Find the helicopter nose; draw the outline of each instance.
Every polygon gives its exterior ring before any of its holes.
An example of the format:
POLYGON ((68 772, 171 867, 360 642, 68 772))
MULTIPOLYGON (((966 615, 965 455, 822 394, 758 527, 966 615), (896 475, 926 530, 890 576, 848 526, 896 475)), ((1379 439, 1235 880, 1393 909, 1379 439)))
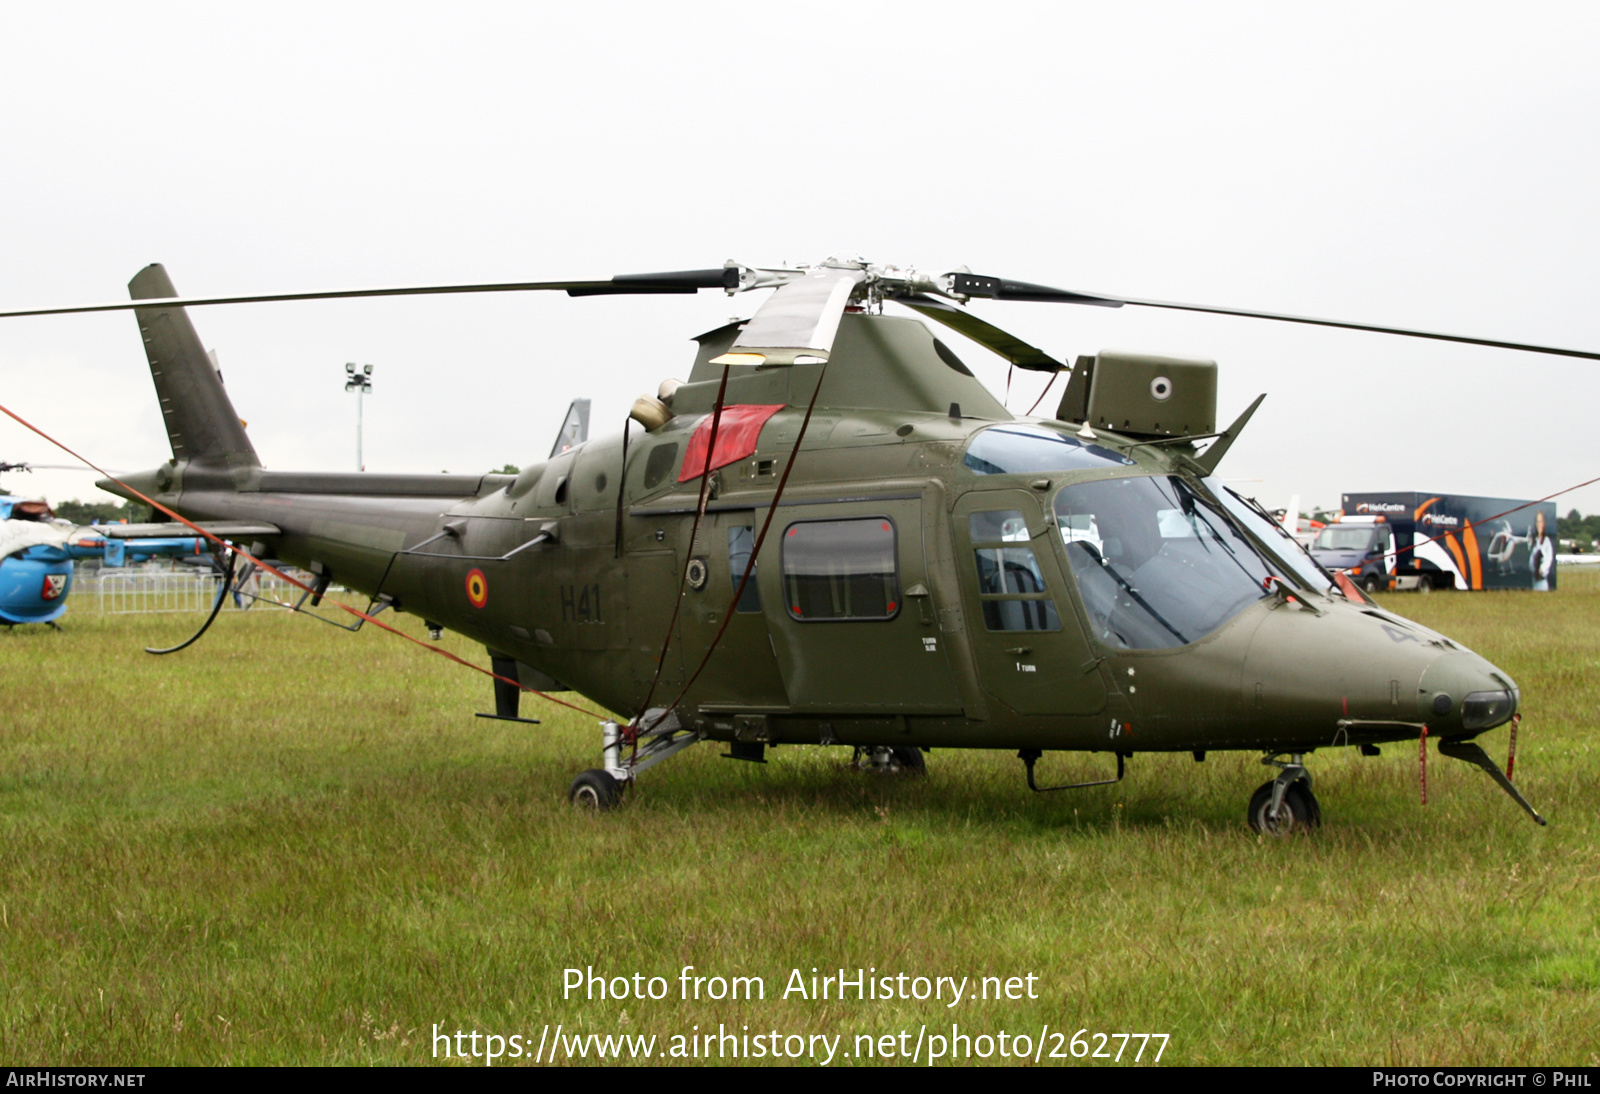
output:
POLYGON ((1422 717, 1434 732, 1474 735, 1503 724, 1511 719, 1518 707, 1520 691, 1510 677, 1479 656, 1465 652, 1455 652, 1438 658, 1424 671, 1420 684, 1419 703, 1422 717))

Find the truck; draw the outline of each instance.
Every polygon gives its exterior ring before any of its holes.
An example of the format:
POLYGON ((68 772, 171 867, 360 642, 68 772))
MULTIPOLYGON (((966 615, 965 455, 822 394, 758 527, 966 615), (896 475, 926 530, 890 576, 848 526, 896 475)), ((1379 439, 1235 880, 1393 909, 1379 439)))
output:
POLYGON ((1554 503, 1409 491, 1343 494, 1339 517, 1319 531, 1310 551, 1317 562, 1331 573, 1341 572, 1369 591, 1393 589, 1437 590, 1527 589, 1552 592, 1557 584, 1555 540, 1556 508, 1554 503))

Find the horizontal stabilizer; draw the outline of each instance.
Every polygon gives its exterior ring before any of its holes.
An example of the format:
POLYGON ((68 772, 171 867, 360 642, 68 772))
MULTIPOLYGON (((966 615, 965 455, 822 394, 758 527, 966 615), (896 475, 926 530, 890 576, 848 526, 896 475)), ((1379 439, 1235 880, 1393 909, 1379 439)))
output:
MULTIPOLYGON (((193 527, 179 522, 95 525, 85 530, 116 540, 179 537, 193 535, 193 527)), ((277 525, 260 522, 197 521, 197 526, 204 531, 221 538, 238 540, 244 537, 276 536, 282 533, 277 525)))

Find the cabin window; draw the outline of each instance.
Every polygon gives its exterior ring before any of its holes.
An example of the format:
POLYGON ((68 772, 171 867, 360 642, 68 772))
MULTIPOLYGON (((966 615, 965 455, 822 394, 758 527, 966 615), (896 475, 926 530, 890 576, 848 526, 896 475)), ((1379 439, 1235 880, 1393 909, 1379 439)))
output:
POLYGON ((852 620, 884 620, 898 615, 900 600, 895 526, 886 516, 857 519, 801 522, 789 525, 784 532, 782 554, 783 585, 788 613, 799 621, 852 620))
POLYGON ((977 434, 968 449, 963 463, 969 470, 982 475, 1036 473, 1132 466, 1135 461, 1101 445, 1087 443, 1075 436, 1038 426, 1022 425, 1006 425, 987 429, 977 434))
MULTIPOLYGON (((754 544, 753 527, 738 526, 728 528, 728 541, 731 588, 737 591, 751 556, 754 544)), ((749 580, 735 608, 736 613, 760 613, 761 605, 757 582, 757 568, 751 565, 749 580)))
POLYGON ((982 612, 986 628, 991 631, 1053 631, 1062 629, 1055 603, 1049 596, 1022 513, 1016 509, 975 512, 969 516, 969 535, 973 544, 982 612))

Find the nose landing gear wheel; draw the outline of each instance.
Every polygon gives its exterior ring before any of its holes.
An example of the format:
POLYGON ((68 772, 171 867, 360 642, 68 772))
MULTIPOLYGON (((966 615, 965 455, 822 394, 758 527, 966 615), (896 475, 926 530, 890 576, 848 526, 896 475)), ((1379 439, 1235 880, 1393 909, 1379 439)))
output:
POLYGON ((569 790, 569 801, 577 808, 599 812, 615 808, 621 802, 621 787, 611 775, 602 769, 591 769, 580 774, 573 781, 569 790))
POLYGON ((1269 818, 1268 813, 1272 802, 1274 781, 1267 781, 1252 796, 1248 809, 1248 820, 1251 828, 1257 833, 1279 837, 1295 833, 1308 834, 1321 824, 1320 808, 1310 789, 1298 781, 1290 785, 1285 792, 1282 804, 1275 818, 1269 818))

